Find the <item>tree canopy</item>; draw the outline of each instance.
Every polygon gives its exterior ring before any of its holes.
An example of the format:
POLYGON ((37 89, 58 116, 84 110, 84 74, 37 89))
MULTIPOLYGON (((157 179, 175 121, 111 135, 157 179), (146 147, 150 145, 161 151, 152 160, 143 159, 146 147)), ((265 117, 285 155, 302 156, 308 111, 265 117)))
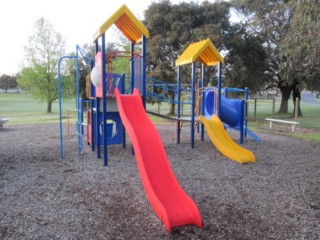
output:
POLYGON ((251 92, 259 92, 266 84, 269 81, 268 66, 266 62, 267 58, 267 54, 263 46, 263 39, 258 36, 252 35, 246 31, 241 24, 235 24, 230 29, 226 37, 225 43, 228 53, 225 59, 225 72, 223 81, 225 86, 243 88, 248 87, 251 92))
POLYGON ((145 24, 150 32, 150 38, 148 42, 147 49, 148 72, 153 76, 165 81, 173 83, 176 81, 176 70, 175 61, 188 45, 194 42, 208 38, 213 42, 218 49, 222 50, 224 33, 229 29, 229 4, 225 2, 211 3, 206 1, 201 3, 201 5, 192 2, 190 3, 183 2, 178 5, 174 4, 167 0, 152 3, 145 12, 145 24))
POLYGON ((57 77, 57 61, 59 57, 64 55, 65 51, 65 42, 60 33, 54 30, 52 24, 44 18, 41 18, 36 21, 34 26, 35 32, 29 39, 29 43, 25 48, 25 65, 18 77, 17 81, 20 86, 29 90, 32 94, 34 98, 47 102, 47 111, 48 113, 52 112, 52 102, 58 98, 57 77))
MULTIPOLYGON (((264 48, 267 54, 266 62, 267 66, 267 73, 269 76, 269 82, 267 82, 265 88, 271 88, 275 87, 279 88, 282 94, 282 100, 279 113, 288 113, 288 99, 293 92, 293 99, 300 98, 300 94, 301 88, 315 89, 317 85, 316 82, 319 77, 319 18, 320 6, 317 0, 235 0, 231 2, 242 18, 242 24, 251 35, 258 36, 262 39, 264 48)), ((299 106, 299 113, 301 116, 301 111, 299 106)))
POLYGON ((303 86, 311 90, 320 90, 319 77, 320 79, 320 26, 319 22, 320 16, 320 5, 318 0, 298 0, 294 1, 290 0, 288 4, 293 14, 290 19, 290 24, 288 27, 284 37, 281 42, 280 48, 280 52, 286 60, 281 66, 284 74, 288 81, 291 79, 296 79, 304 84, 303 86))
MULTIPOLYGON (((266 70, 266 50, 261 46, 264 42, 263 38, 249 33, 249 31, 240 24, 231 24, 230 19, 230 11, 231 5, 225 1, 219 1, 212 3, 205 1, 200 4, 192 2, 190 3, 183 2, 177 5, 173 4, 169 0, 164 0, 151 4, 145 13, 145 23, 150 32, 150 38, 148 42, 147 58, 148 64, 148 72, 153 76, 165 81, 174 83, 176 80, 176 70, 175 61, 188 45, 197 41, 209 38, 212 41, 219 51, 224 53, 226 59, 224 69, 225 77, 224 84, 234 87, 248 87, 253 91, 258 91, 268 77, 266 70)), ((215 78, 214 69, 208 69, 206 79, 216 85, 215 78)))
MULTIPOLYGON (((224 75, 223 86, 243 88, 248 86, 251 91, 258 91, 269 79, 266 62, 267 54, 263 45, 265 40, 259 36, 250 34, 248 30, 240 24, 231 24, 230 19, 230 10, 232 5, 225 1, 219 1, 212 3, 205 1, 199 4, 194 2, 189 3, 183 2, 179 4, 174 4, 167 0, 162 0, 151 4, 145 12, 145 24, 150 32, 150 38, 147 47, 147 70, 150 75, 163 81, 170 83, 176 83, 176 70, 175 61, 184 50, 192 43, 209 38, 213 42, 217 49, 225 55, 225 64, 223 68, 224 75)), ((206 70, 206 84, 217 85, 216 69, 211 67, 206 70)), ((183 67, 182 76, 183 83, 190 83, 190 66, 183 67)))

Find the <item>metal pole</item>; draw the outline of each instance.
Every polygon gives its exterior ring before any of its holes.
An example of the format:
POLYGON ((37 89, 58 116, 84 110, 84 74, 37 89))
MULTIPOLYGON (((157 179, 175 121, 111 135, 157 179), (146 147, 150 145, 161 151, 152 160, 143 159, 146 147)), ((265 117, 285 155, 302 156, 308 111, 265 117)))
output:
POLYGON ((130 50, 132 54, 131 54, 130 71, 131 87, 130 85, 131 93, 133 93, 135 78, 135 70, 134 72, 135 66, 135 61, 138 61, 138 58, 136 59, 133 53, 134 51, 134 43, 135 42, 131 41, 130 48, 130 50))
POLYGON ((221 96, 222 80, 222 66, 221 62, 219 62, 218 67, 218 105, 217 114, 220 119, 221 100, 221 96))
MULTIPOLYGON (((100 101, 97 96, 97 93, 95 98, 96 106, 96 124, 95 129, 94 127, 97 143, 96 142, 97 148, 97 158, 100 159, 101 157, 101 147, 100 130, 99 132, 100 124, 100 118, 99 120, 100 114, 100 101)), ((98 47, 99 49, 98 43, 98 39, 96 42, 96 54, 98 51, 98 47)), ((102 62, 100 67, 103 68, 102 62)), ((103 84, 103 79, 102 82, 103 84)), ((102 87, 101 85, 100 88, 102 87)), ((94 140, 94 137, 93 138, 94 140)))
POLYGON ((58 89, 59 107, 59 116, 60 120, 59 124, 60 128, 60 159, 63 160, 64 156, 63 140, 62 117, 62 101, 61 84, 61 68, 60 70, 61 61, 65 58, 75 59, 78 57, 74 56, 63 56, 58 59, 58 89))
POLYGON ((177 137, 177 143, 180 144, 180 130, 181 132, 180 125, 180 120, 179 120, 181 116, 180 110, 181 106, 180 100, 181 100, 181 70, 181 66, 178 66, 177 73, 177 82, 178 98, 177 115, 177 123, 176 127, 177 137))
POLYGON ((245 129, 244 128, 245 134, 244 132, 244 137, 247 137, 247 131, 248 123, 249 107, 248 99, 249 97, 249 91, 247 86, 245 89, 245 96, 244 94, 245 100, 245 105, 244 112, 245 110, 244 117, 244 127, 245 129))
POLYGON ((195 107, 195 79, 196 71, 195 62, 193 62, 192 65, 192 74, 191 78, 192 86, 192 98, 191 117, 191 146, 193 149, 195 144, 194 141, 194 136, 195 132, 194 129, 195 117, 194 113, 195 107))
POLYGON ((144 108, 146 108, 146 53, 147 43, 146 38, 143 34, 142 36, 142 56, 143 54, 142 63, 142 74, 141 78, 142 90, 142 97, 144 108))
MULTIPOLYGON (((125 128, 122 123, 122 122, 121 120, 122 128, 121 126, 122 130, 122 144, 123 148, 126 148, 126 132, 125 128)), ((125 74, 122 74, 121 79, 121 83, 123 84, 119 85, 122 87, 120 92, 123 94, 125 94, 125 74)))
MULTIPOLYGON (((91 97, 94 99, 91 99, 91 104, 90 108, 91 112, 90 118, 91 116, 91 150, 94 151, 95 151, 95 134, 96 134, 95 130, 97 122, 97 120, 95 123, 94 118, 95 120, 94 115, 93 106, 95 106, 97 108, 96 88, 91 81, 90 85, 91 97)), ((98 43, 99 42, 95 41, 95 55, 98 51, 98 43)), ((93 68, 95 63, 94 60, 92 60, 91 65, 91 71, 93 68)))
MULTIPOLYGON (((204 103, 205 105, 204 99, 205 101, 204 96, 204 90, 205 76, 205 72, 206 70, 204 62, 202 65, 202 85, 201 83, 202 90, 200 94, 202 97, 202 104, 201 115, 205 114, 204 113, 204 103)), ((204 141, 204 124, 201 123, 201 141, 204 141)))
POLYGON ((105 33, 103 33, 101 37, 102 37, 102 61, 101 65, 102 69, 102 97, 103 107, 102 111, 103 117, 103 140, 104 147, 103 151, 104 155, 104 166, 107 166, 108 164, 108 160, 107 141, 107 122, 106 124, 107 118, 106 119, 107 109, 107 102, 106 91, 108 86, 106 86, 106 81, 107 77, 106 70, 105 65, 106 67, 106 52, 105 37, 105 33))
POLYGON ((77 58, 76 65, 76 85, 77 99, 76 103, 77 117, 77 125, 78 143, 78 154, 81 155, 82 149, 82 144, 81 127, 81 106, 78 105, 81 105, 80 90, 80 72, 78 58, 78 49, 76 49, 76 54, 77 58))

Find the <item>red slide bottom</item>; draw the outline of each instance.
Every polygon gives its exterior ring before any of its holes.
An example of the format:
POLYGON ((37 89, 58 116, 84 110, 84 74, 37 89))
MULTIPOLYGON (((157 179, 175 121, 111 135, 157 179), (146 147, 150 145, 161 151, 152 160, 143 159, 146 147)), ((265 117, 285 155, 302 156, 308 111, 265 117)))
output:
POLYGON ((133 95, 120 95, 118 89, 114 89, 121 119, 132 142, 141 179, 150 203, 158 216, 164 224, 169 233, 172 228, 192 224, 202 228, 202 220, 198 208, 191 198, 187 195, 177 181, 171 168, 161 139, 155 127, 147 115, 143 106, 139 90, 135 89, 133 95))

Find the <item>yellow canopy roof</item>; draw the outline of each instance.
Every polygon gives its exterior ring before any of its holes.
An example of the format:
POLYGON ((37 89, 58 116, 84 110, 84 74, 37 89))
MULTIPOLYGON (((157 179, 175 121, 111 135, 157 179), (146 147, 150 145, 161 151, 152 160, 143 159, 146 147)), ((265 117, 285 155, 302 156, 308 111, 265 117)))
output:
POLYGON ((148 38, 149 38, 149 32, 146 28, 134 15, 124 3, 109 19, 108 19, 104 22, 96 32, 94 35, 93 40, 95 41, 104 33, 114 24, 116 25, 118 29, 122 32, 129 41, 133 41, 138 44, 141 40, 142 35, 143 35, 148 38))
POLYGON ((186 64, 192 63, 198 60, 205 64, 207 66, 212 66, 218 64, 218 62, 224 63, 224 58, 222 57, 209 38, 205 40, 190 44, 188 47, 181 55, 176 61, 176 66, 180 66, 186 64))

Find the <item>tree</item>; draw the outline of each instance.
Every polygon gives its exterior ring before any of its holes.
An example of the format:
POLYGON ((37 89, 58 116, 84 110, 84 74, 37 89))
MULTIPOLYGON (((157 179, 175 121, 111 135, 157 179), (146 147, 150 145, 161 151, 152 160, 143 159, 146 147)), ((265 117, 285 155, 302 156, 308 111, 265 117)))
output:
MULTIPOLYGON (((157 78, 165 82, 172 83, 176 83, 176 69, 175 62, 178 57, 190 43, 208 38, 212 41, 219 50, 223 50, 223 41, 225 34, 228 30, 230 25, 229 20, 229 4, 225 2, 210 3, 206 1, 199 5, 193 2, 189 3, 183 2, 178 5, 173 4, 167 0, 152 3, 145 12, 145 19, 144 23, 150 32, 150 38, 147 47, 147 71, 150 76, 157 78)), ((183 78, 184 83, 190 83, 190 78, 187 74, 191 72, 187 67, 183 73, 183 78)), ((207 73, 207 81, 213 81, 215 77, 210 70, 207 73)), ((174 104, 172 104, 169 114, 174 114, 174 104)), ((171 98, 174 98, 174 93, 171 92, 171 98)))
POLYGON ((279 88, 282 94, 282 99, 279 111, 286 113, 288 110, 288 102, 293 86, 280 75, 279 65, 283 60, 279 52, 279 43, 283 36, 285 27, 287 28, 291 14, 286 4, 283 0, 242 0, 232 0, 233 5, 237 10, 242 19, 243 24, 250 34, 256 36, 260 36, 263 40, 265 50, 267 54, 267 60, 268 68, 267 73, 269 76, 269 82, 266 83, 265 89, 274 88, 279 88))
POLYGON ((7 90, 11 88, 16 88, 17 86, 16 78, 15 76, 5 75, 7 74, 2 74, 0 77, 0 89, 4 89, 7 94, 7 90))
POLYGON ((317 58, 319 52, 311 53, 316 45, 319 50, 319 24, 317 24, 319 17, 319 5, 316 0, 242 0, 233 0, 232 3, 237 10, 242 19, 245 26, 252 35, 261 37, 264 43, 264 47, 267 54, 268 73, 270 81, 266 85, 265 89, 276 87, 281 90, 282 98, 279 113, 288 113, 288 99, 293 92, 293 98, 300 97, 301 86, 312 86, 319 75, 318 70, 314 71, 313 64, 306 64, 306 59, 310 60, 314 63, 317 58), (312 40, 308 37, 312 35, 312 40), (305 76, 310 76, 309 80, 305 76), (312 74, 307 72, 311 70, 312 74))
MULTIPOLYGON (((294 79, 293 97, 293 101, 295 104, 296 99, 300 100, 300 88, 303 87, 312 90, 320 90, 319 80, 320 76, 320 26, 319 22, 320 16, 320 3, 316 0, 300 0, 294 1, 290 0, 288 4, 294 14, 290 19, 290 24, 284 37, 281 42, 280 52, 286 60, 281 66, 280 66, 284 76, 288 79, 294 79)), ((300 104, 298 106, 298 115, 302 116, 300 104)))
POLYGON ((29 39, 29 43, 25 48, 25 59, 26 63, 17 80, 19 86, 29 89, 35 99, 47 102, 47 113, 52 113, 52 103, 58 98, 57 81, 57 61, 59 57, 64 55, 65 51, 65 42, 62 37, 61 34, 54 30, 52 24, 44 18, 40 18, 35 23, 35 32, 29 39))
POLYGON ((261 88, 265 86, 269 79, 269 75, 267 74, 268 66, 266 62, 267 58, 267 54, 263 46, 263 40, 261 37, 250 34, 241 24, 234 24, 226 36, 224 42, 228 52, 227 56, 225 58, 225 66, 224 64, 225 73, 223 82, 224 86, 243 88, 248 87, 251 92, 258 92, 261 88))

